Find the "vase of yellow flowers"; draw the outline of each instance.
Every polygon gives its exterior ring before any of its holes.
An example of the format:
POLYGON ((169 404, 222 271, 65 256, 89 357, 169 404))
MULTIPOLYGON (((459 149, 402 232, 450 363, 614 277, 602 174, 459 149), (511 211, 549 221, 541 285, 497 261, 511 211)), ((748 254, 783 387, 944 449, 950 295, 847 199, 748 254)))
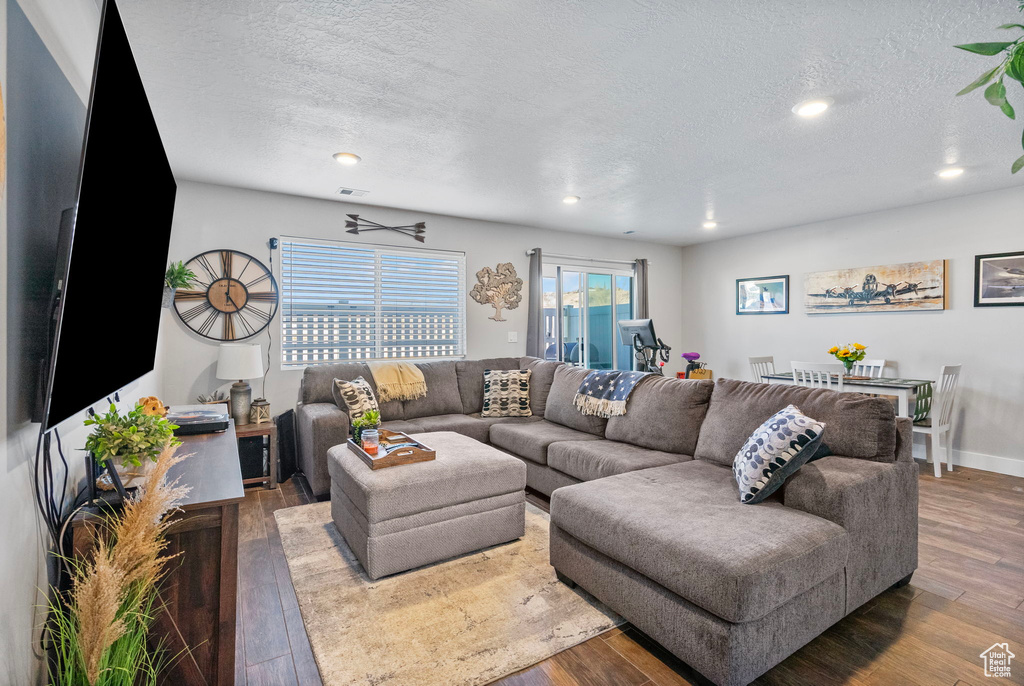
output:
POLYGON ((867 346, 859 343, 854 343, 843 346, 833 346, 827 352, 844 364, 845 370, 847 377, 851 374, 854 364, 864 359, 867 346))

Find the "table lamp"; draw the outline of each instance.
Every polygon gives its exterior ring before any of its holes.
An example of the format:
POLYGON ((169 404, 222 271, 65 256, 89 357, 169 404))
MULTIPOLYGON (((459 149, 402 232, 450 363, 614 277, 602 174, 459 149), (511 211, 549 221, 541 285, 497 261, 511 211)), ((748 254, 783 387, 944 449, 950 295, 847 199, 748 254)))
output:
POLYGON ((252 396, 251 387, 245 380, 262 377, 264 373, 260 344, 220 344, 216 375, 219 380, 235 380, 230 389, 230 411, 236 425, 248 424, 252 396))

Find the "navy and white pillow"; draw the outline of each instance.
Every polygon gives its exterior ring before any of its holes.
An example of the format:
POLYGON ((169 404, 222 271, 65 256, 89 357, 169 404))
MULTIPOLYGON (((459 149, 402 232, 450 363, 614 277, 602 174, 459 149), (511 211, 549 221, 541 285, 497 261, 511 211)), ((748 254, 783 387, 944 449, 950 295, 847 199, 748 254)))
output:
POLYGON ((348 413, 350 422, 363 416, 369 410, 379 410, 378 402, 369 383, 360 376, 351 381, 333 379, 332 394, 337 406, 348 413))
POLYGON ((486 417, 527 417, 532 416, 530 405, 530 378, 533 370, 484 370, 483 408, 481 416, 486 417))
POLYGON ((739 489, 741 502, 752 504, 760 502, 782 485, 786 479, 814 456, 822 440, 825 424, 804 415, 796 406, 791 404, 768 419, 751 435, 734 459, 733 470, 739 489))

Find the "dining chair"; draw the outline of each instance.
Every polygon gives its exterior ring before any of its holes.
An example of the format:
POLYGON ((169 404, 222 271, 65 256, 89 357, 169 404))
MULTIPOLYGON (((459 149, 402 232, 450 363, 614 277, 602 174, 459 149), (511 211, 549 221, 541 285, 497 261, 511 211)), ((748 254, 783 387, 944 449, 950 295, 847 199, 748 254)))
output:
POLYGON ((829 388, 843 393, 843 375, 845 371, 844 365, 840 363, 822 363, 800 362, 793 361, 791 365, 795 385, 817 388, 829 388), (837 377, 836 385, 832 385, 832 375, 837 377))
POLYGON ((913 432, 925 435, 927 460, 934 463, 934 476, 940 478, 942 461, 938 453, 940 435, 945 435, 947 470, 953 472, 952 439, 952 431, 959 378, 962 365, 943 366, 933 393, 932 411, 929 417, 914 423, 913 432))
POLYGON ((887 363, 886 359, 865 359, 858 362, 854 363, 852 370, 853 375, 860 376, 866 376, 872 378, 878 378, 882 377, 887 363))
POLYGON ((773 356, 762 356, 760 357, 749 357, 748 359, 752 372, 754 381, 758 383, 766 383, 762 376, 775 373, 774 362, 773 356))

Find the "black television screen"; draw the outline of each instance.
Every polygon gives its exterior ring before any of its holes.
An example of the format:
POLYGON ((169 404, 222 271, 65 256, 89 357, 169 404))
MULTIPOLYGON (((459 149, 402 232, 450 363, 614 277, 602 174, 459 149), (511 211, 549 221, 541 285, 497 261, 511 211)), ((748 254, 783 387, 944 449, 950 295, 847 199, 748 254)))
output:
POLYGON ((107 0, 103 13, 80 169, 75 219, 61 230, 70 233, 70 253, 65 262, 58 261, 58 278, 63 280, 52 348, 43 421, 47 429, 90 406, 154 369, 176 185, 119 13, 113 0, 107 0))

